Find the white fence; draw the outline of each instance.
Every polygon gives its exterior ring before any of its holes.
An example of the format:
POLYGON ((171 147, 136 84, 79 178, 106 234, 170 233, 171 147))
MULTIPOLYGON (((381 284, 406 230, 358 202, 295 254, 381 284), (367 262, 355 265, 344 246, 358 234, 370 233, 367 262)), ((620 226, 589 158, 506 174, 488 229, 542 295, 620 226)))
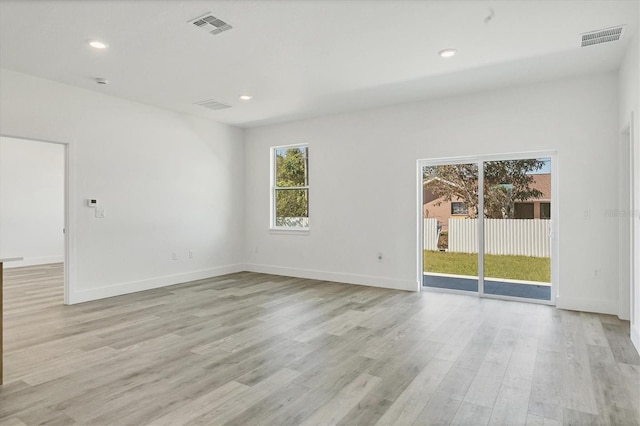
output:
MULTIPOLYGON (((516 255, 540 257, 550 257, 550 231, 551 221, 542 219, 485 219, 485 253, 501 255, 516 255)), ((448 224, 448 252, 478 253, 477 229, 478 225, 478 219, 449 219, 448 224)))
MULTIPOLYGON (((550 233, 551 221, 542 219, 485 219, 485 253, 501 255, 515 255, 541 257, 550 257, 551 252, 550 243, 550 233)), ((448 252, 478 253, 478 219, 449 219, 448 224, 448 252)), ((434 218, 425 218, 423 240, 424 250, 438 250, 438 220, 434 218)))
POLYGON ((438 250, 437 243, 438 245, 438 220, 435 218, 424 218, 423 234, 423 238, 424 250, 429 250, 434 251, 438 250))

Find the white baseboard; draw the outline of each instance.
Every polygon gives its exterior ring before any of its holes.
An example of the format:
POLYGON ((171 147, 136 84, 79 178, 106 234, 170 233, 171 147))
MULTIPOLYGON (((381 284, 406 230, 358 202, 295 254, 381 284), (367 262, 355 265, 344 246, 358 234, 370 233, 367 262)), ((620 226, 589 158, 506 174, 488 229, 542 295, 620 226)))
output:
POLYGON ((20 261, 9 262, 3 265, 5 269, 20 267, 31 266, 55 263, 64 263, 64 255, 60 256, 36 257, 26 257, 20 261))
POLYGON ((636 351, 640 354, 640 326, 639 324, 635 324, 635 326, 632 326, 630 332, 631 341, 635 347, 636 351))
POLYGON ((577 311, 597 313, 613 315, 617 316, 618 314, 617 300, 605 300, 585 298, 576 298, 558 297, 556 300, 556 307, 562 309, 577 311))
POLYGON ((148 279, 89 289, 72 291, 69 297, 69 304, 74 304, 116 296, 147 290, 208 278, 239 272, 245 271, 243 264, 233 264, 224 266, 211 268, 179 274, 165 276, 148 279))
POLYGON ((288 267, 257 264, 245 264, 245 270, 252 272, 263 273, 301 278, 329 281, 351 284, 369 286, 408 291, 417 291, 419 288, 414 280, 409 280, 405 281, 392 278, 333 272, 288 267))

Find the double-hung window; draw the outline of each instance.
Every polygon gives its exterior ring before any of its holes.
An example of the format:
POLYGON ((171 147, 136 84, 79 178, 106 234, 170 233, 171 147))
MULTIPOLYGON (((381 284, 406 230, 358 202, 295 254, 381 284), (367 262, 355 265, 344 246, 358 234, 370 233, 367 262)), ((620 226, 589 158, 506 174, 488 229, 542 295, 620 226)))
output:
POLYGON ((309 230, 309 175, 308 171, 309 153, 307 145, 292 145, 271 148, 271 229, 279 230, 309 230))

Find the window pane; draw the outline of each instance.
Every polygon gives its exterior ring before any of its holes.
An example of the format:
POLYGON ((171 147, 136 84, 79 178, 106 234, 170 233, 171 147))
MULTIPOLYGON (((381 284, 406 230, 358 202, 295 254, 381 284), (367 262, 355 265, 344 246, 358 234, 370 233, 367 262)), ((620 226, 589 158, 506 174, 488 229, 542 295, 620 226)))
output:
POLYGON ((484 293, 490 294, 528 299, 551 300, 551 246, 549 221, 541 221, 538 217, 538 206, 542 200, 550 200, 550 159, 546 158, 525 159, 485 162, 484 209, 484 293))
POLYGON ((514 217, 512 218, 519 219, 534 219, 534 203, 514 203, 514 217))
POLYGON ((423 285, 427 287, 451 289, 478 293, 478 241, 477 237, 478 187, 478 165, 471 163, 427 166, 423 168, 423 267, 423 285))
POLYGON ((452 202, 451 205, 451 214, 456 215, 466 215, 468 214, 468 210, 464 203, 462 202, 452 202))
POLYGON ((308 147, 295 147, 291 148, 284 148, 275 150, 276 160, 276 187, 291 187, 308 186, 308 147))
POLYGON ((309 227, 308 212, 308 189, 276 189, 276 226, 297 227, 309 227))
POLYGON ((541 211, 540 214, 541 219, 550 219, 551 217, 550 203, 541 203, 540 206, 541 211))

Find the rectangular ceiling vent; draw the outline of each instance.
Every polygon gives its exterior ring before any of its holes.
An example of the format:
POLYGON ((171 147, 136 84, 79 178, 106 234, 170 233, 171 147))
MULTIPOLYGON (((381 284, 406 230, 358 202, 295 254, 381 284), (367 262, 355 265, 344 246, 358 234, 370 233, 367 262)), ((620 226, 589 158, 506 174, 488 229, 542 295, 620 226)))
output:
POLYGON ((229 108, 232 106, 228 105, 227 105, 214 100, 205 100, 194 104, 213 110, 219 110, 229 108))
POLYGON ((232 29, 233 27, 222 20, 213 16, 210 12, 189 21, 187 22, 193 25, 208 32, 213 35, 216 35, 222 32, 232 29))
POLYGON ((620 40, 624 31, 624 26, 616 27, 593 31, 586 33, 581 34, 581 47, 584 47, 599 44, 611 42, 620 40))

